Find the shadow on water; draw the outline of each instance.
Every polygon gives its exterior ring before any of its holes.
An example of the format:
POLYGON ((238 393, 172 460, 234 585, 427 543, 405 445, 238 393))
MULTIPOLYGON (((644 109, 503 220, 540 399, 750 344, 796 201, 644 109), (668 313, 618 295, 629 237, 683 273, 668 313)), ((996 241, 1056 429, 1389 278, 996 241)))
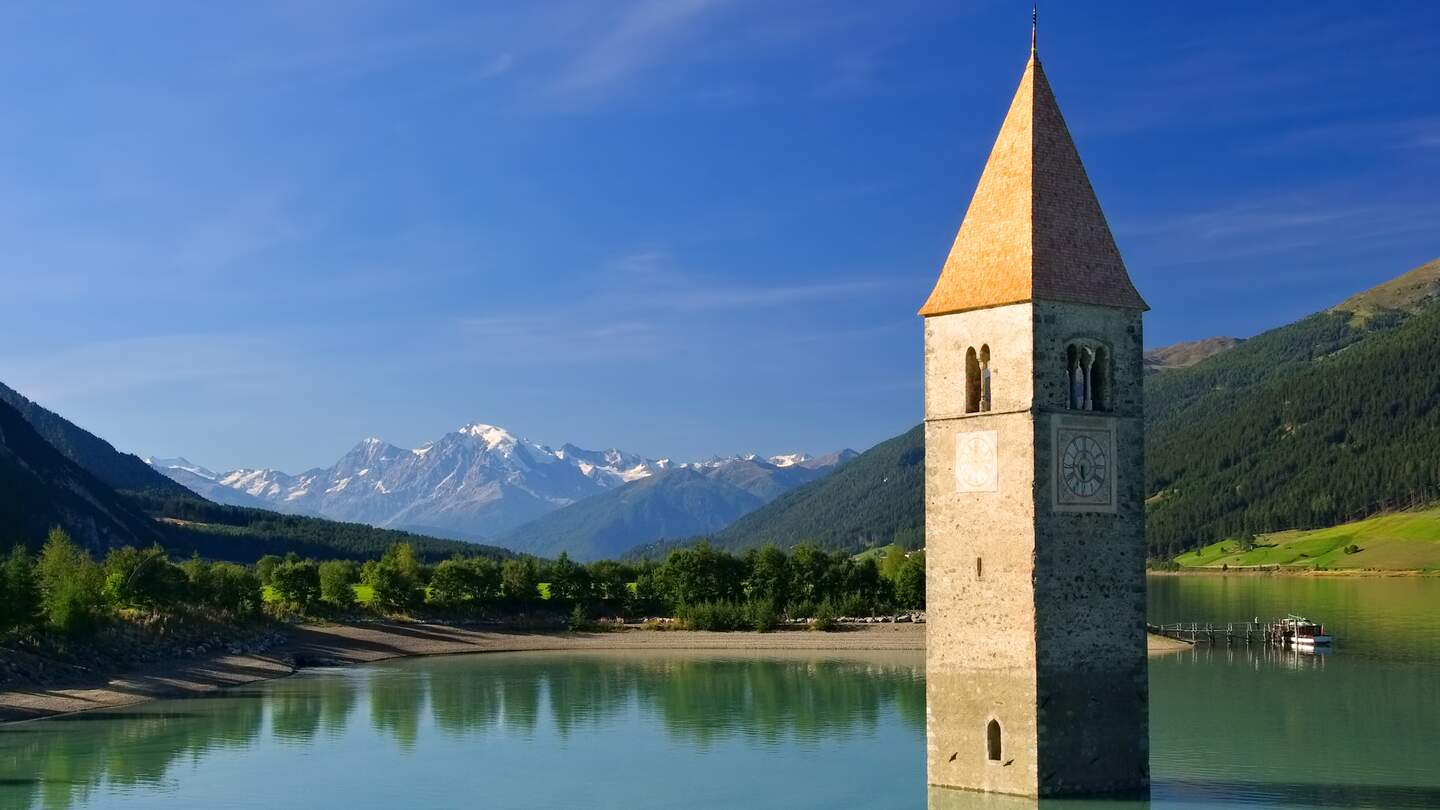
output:
POLYGON ((1408 810, 1440 807, 1440 788, 1414 787, 1385 785, 1284 782, 1183 781, 1157 783, 1152 794, 1157 801, 1163 799, 1166 804, 1179 806, 1192 804, 1206 806, 1221 804, 1240 806, 1335 807, 1391 808, 1408 810))
POLYGON ((1154 807, 1190 807, 1386 808, 1390 810, 1418 810, 1440 807, 1440 789, 1380 785, 1283 782, 1278 783, 1179 780, 1157 782, 1149 795, 1138 795, 1041 799, 987 794, 931 786, 928 790, 928 810, 1137 810, 1154 807))

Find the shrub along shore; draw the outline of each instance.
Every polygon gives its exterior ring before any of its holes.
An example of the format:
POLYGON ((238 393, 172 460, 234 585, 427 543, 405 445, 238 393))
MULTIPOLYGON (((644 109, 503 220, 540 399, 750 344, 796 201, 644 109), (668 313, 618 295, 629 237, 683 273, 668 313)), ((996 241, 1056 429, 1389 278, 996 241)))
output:
POLYGON ((841 616, 868 616, 924 609, 924 554, 895 549, 883 559, 859 558, 802 545, 787 553, 771 546, 739 557, 704 545, 674 551, 661 563, 625 563, 607 560, 581 565, 562 554, 552 562, 528 557, 497 562, 487 557, 456 557, 431 566, 423 563, 408 543, 395 543, 378 559, 363 563, 265 556, 252 566, 194 558, 177 563, 161 547, 113 549, 99 562, 55 528, 36 557, 17 546, 0 567, 0 633, 40 629, 75 638, 84 637, 126 610, 159 613, 187 610, 238 621, 261 619, 305 619, 368 616, 444 618, 565 617, 573 627, 586 626, 600 618, 673 617, 688 629, 769 631, 786 621, 806 619, 824 628, 841 616))
POLYGON ((549 561, 526 557, 500 561, 477 555, 424 564, 407 542, 394 543, 379 559, 364 562, 267 556, 250 566, 198 558, 175 561, 161 547, 112 549, 99 561, 56 528, 36 555, 17 546, 0 565, 0 686, 52 684, 171 659, 180 660, 215 654, 256 655, 278 646, 296 626, 317 622, 427 621, 510 630, 590 630, 619 627, 624 620, 655 629, 767 632, 800 623, 813 630, 835 630, 841 617, 910 616, 924 607, 924 555, 894 550, 882 559, 853 557, 803 545, 787 553, 772 547, 737 556, 704 545, 672 552, 663 562, 627 563, 606 560, 582 566, 564 555, 549 561))

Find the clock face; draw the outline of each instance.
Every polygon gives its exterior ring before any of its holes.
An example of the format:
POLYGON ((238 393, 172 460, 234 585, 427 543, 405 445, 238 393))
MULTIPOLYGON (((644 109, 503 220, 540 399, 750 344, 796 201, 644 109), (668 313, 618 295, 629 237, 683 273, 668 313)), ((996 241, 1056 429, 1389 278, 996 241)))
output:
POLYGON ((997 446, 998 436, 996 431, 979 431, 957 435, 956 440, 956 474, 957 492, 993 492, 998 490, 998 459, 997 446))
POLYGON ((1052 506, 1059 511, 1082 512, 1114 512, 1116 508, 1117 466, 1115 425, 1112 419, 1056 415, 1053 425, 1054 469, 1052 506))
POLYGON ((1070 493, 1080 498, 1093 498, 1105 487, 1108 473, 1109 459, 1104 447, 1093 436, 1083 434, 1072 437, 1064 449, 1061 460, 1060 479, 1070 493))

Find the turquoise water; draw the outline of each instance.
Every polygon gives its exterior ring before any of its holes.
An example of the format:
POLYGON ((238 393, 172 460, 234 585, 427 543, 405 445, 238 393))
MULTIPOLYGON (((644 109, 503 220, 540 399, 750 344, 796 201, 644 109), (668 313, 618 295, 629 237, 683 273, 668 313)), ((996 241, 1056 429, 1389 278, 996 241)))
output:
POLYGON ((1152 660, 1152 796, 1148 802, 1032 802, 928 792, 924 786, 924 684, 922 655, 800 655, 532 653, 416 659, 350 669, 314 671, 204 699, 173 701, 0 728, 0 807, 66 808, 405 807, 566 808, 966 808, 1440 807, 1440 580, 1306 580, 1186 578, 1152 579, 1151 611, 1154 621, 1225 621, 1294 610, 1324 619, 1339 638, 1330 656, 1299 656, 1261 648, 1200 650, 1152 660))

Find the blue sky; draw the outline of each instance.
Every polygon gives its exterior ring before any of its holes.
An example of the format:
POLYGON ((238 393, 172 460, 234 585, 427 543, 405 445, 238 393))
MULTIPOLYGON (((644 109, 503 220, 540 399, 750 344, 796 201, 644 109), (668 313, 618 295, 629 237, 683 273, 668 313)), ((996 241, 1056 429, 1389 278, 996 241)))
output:
MULTIPOLYGON (((293 471, 330 463, 364 435, 412 446, 473 420, 501 424, 538 441, 687 457, 730 452, 863 448, 920 420, 920 323, 915 316, 947 252, 1027 56, 1029 4, 1013 2, 819 0, 558 0, 413 4, 352 2, 74 6, 10 4, 0 19, 0 379, 132 452, 187 456, 212 467, 271 466, 293 471)), ((1146 326, 1150 346, 1219 334, 1249 335, 1323 307, 1440 254, 1440 48, 1440 7, 1433 3, 1049 3, 1041 9, 1041 54, 1135 281, 1153 307, 1146 326)))

